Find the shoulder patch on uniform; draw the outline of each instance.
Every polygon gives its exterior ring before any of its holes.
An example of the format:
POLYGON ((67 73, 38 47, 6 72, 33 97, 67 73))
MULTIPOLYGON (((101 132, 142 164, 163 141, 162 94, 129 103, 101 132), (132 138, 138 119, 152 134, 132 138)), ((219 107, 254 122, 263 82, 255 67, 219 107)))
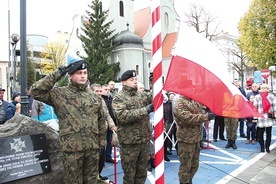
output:
POLYGON ((183 103, 179 103, 178 106, 180 108, 181 108, 185 105, 183 103))

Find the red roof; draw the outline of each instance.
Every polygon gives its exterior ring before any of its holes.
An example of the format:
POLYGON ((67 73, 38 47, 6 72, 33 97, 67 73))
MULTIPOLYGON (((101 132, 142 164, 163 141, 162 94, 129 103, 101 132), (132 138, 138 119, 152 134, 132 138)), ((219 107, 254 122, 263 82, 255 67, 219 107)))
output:
POLYGON ((134 33, 138 35, 142 38, 145 36, 151 24, 150 25, 151 18, 151 14, 150 7, 148 7, 135 12, 134 19, 134 24, 135 28, 134 33))
POLYGON ((162 58, 171 57, 171 53, 172 49, 175 44, 177 36, 177 32, 172 32, 174 33, 170 33, 166 35, 162 44, 162 58))
MULTIPOLYGON (((146 34, 151 25, 151 12, 150 7, 146 7, 148 8, 145 8, 135 12, 134 19, 135 28, 134 32, 142 38, 145 37, 146 34)), ((174 32, 166 35, 164 40, 162 44, 162 58, 169 57, 171 57, 171 54, 172 48, 174 45, 176 41, 176 37, 177 33, 175 32, 174 32)))

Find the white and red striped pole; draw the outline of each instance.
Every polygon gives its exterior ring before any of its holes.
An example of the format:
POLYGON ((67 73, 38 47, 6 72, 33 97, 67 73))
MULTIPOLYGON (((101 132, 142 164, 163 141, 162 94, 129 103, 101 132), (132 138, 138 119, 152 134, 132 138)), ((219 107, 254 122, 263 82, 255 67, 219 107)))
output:
POLYGON ((154 113, 154 126, 155 148, 155 184, 164 184, 164 137, 163 132, 164 128, 163 109, 163 101, 162 86, 163 88, 162 79, 162 54, 161 35, 161 31, 160 8, 160 0, 152 0, 151 11, 151 15, 152 29, 151 33, 152 43, 153 77, 153 91, 154 113))

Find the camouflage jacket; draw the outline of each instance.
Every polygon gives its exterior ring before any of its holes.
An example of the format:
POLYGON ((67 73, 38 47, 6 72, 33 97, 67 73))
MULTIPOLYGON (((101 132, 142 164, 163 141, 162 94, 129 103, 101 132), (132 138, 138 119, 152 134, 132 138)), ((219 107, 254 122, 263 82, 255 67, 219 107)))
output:
POLYGON ((63 87, 54 87, 56 82, 61 79, 60 72, 56 71, 33 84, 30 90, 30 93, 33 98, 53 106, 57 115, 59 120, 61 150, 68 152, 75 152, 90 149, 99 149, 100 147, 105 145, 106 139, 106 127, 103 113, 102 100, 88 87, 88 83, 84 85, 77 84, 70 81, 68 85, 63 87))
POLYGON ((113 111, 117 122, 118 128, 117 133, 120 144, 136 144, 145 143, 151 139, 151 134, 149 122, 149 116, 145 107, 152 102, 152 95, 148 93, 140 93, 134 88, 126 86, 123 86, 123 88, 114 98, 112 104, 113 111))
POLYGON ((204 113, 203 112, 202 105, 196 101, 180 96, 178 100, 176 102, 174 108, 174 116, 177 123, 179 127, 178 126, 177 133, 177 137, 178 141, 180 141, 188 143, 194 143, 199 142, 202 138, 202 123, 208 120, 208 115, 204 113))
POLYGON ((105 120, 106 124, 105 122, 106 126, 106 129, 110 129, 116 126, 114 122, 109 113, 108 109, 104 100, 103 98, 102 101, 103 107, 105 120))

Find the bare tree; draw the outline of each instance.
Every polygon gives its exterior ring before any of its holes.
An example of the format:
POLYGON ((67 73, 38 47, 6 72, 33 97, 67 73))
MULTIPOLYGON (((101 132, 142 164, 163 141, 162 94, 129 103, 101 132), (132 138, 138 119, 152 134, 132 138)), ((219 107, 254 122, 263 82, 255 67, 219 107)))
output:
POLYGON ((246 57, 242 51, 242 50, 238 49, 240 50, 232 50, 230 51, 232 55, 233 55, 238 58, 239 62, 234 62, 232 63, 232 67, 239 75, 240 77, 241 75, 241 84, 243 87, 244 81, 244 74, 246 67, 247 69, 246 61, 246 57))
POLYGON ((205 11, 202 7, 195 4, 192 4, 190 10, 191 11, 187 14, 185 14, 188 19, 189 20, 185 21, 188 25, 188 26, 193 27, 195 28, 197 32, 204 34, 205 34, 205 36, 208 40, 212 41, 221 34, 221 31, 218 31, 218 30, 220 23, 220 22, 213 26, 213 24, 215 24, 218 17, 214 17, 205 11))

